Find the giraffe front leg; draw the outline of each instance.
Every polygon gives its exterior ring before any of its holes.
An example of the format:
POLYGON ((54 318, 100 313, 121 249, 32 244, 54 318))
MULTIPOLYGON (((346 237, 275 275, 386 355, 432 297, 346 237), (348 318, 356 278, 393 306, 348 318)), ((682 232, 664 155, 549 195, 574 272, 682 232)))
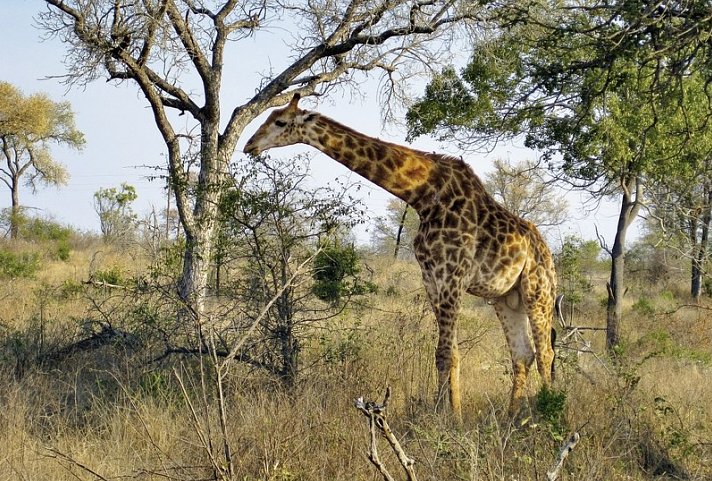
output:
POLYGON ((457 344, 456 323, 460 308, 461 297, 463 293, 463 274, 468 266, 441 264, 445 258, 460 259, 457 253, 446 255, 441 253, 436 259, 432 258, 432 253, 421 231, 414 242, 415 252, 422 271, 425 290, 436 318, 438 330, 438 341, 435 353, 435 359, 438 376, 438 389, 435 401, 437 409, 449 408, 457 422, 461 422, 462 414, 460 387, 460 358, 457 344))
POLYGON ((533 359, 513 359, 512 363, 513 367, 513 383, 508 410, 508 415, 511 419, 515 419, 521 411, 525 392, 526 382, 530 367, 533 362, 533 359))
POLYGON ((445 406, 449 407, 455 419, 458 423, 462 422, 461 394, 460 389, 460 357, 453 325, 452 327, 453 331, 446 329, 440 324, 439 329, 440 333, 435 355, 438 374, 438 389, 436 401, 436 409, 440 409, 445 406))
POLYGON ((458 423, 462 422, 461 394, 460 387, 460 357, 459 350, 456 340, 453 345, 452 360, 449 376, 450 400, 451 405, 455 418, 458 423))

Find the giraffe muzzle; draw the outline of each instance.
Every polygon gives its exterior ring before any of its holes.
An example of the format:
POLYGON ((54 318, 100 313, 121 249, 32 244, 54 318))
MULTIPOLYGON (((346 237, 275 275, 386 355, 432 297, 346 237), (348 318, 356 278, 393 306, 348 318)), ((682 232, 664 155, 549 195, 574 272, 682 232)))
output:
POLYGON ((260 154, 260 151, 253 141, 252 137, 247 143, 244 148, 243 151, 244 153, 252 156, 256 156, 260 154))

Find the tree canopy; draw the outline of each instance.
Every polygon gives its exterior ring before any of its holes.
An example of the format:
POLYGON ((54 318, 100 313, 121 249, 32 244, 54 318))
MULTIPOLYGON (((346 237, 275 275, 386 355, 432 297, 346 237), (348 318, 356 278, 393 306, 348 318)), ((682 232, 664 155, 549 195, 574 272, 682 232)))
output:
POLYGON ((554 191, 554 186, 544 178, 535 161, 527 160, 515 163, 509 160, 495 159, 493 163, 494 170, 485 176, 485 188, 503 205, 510 211, 535 224, 540 230, 545 231, 549 228, 560 225, 565 221, 568 209, 566 200, 554 191))
POLYGON ((17 225, 12 219, 18 216, 21 207, 19 197, 20 181, 24 178, 25 182, 33 191, 42 185, 64 185, 68 179, 68 173, 63 165, 53 158, 51 151, 51 145, 63 145, 80 150, 84 144, 84 136, 75 126, 74 115, 68 102, 54 102, 46 94, 40 93, 25 95, 16 87, 6 82, 0 82, 0 180, 10 189, 12 201, 11 237, 17 237, 17 225))

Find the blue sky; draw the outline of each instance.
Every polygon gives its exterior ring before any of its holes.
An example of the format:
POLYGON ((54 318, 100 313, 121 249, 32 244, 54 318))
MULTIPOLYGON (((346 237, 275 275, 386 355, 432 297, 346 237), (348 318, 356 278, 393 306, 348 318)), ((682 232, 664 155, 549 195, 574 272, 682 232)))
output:
MULTIPOLYGON (((0 79, 12 83, 27 95, 37 92, 46 92, 54 101, 65 100, 71 102, 77 126, 86 136, 86 146, 81 152, 60 148, 53 149, 54 158, 65 165, 70 174, 69 185, 59 188, 43 188, 34 195, 28 190, 22 192, 20 201, 38 214, 50 216, 84 230, 98 230, 98 218, 92 206, 92 196, 99 188, 115 186, 127 182, 136 186, 142 201, 139 210, 149 209, 151 204, 164 205, 162 185, 158 182, 149 182, 146 177, 152 173, 140 165, 162 165, 163 144, 143 101, 133 86, 118 87, 99 81, 88 85, 85 89, 75 88, 70 90, 57 79, 49 78, 63 75, 65 71, 62 61, 66 52, 64 44, 56 40, 43 41, 41 31, 34 26, 33 16, 42 6, 40 1, 4 0, 0 5, 0 79)), ((0 208, 9 206, 9 192, 2 190, 0 194, 0 208)))
MULTIPOLYGON (((69 100, 75 113, 77 126, 85 135, 87 144, 81 153, 66 149, 53 149, 54 157, 68 168, 70 175, 69 185, 59 188, 44 188, 33 194, 26 190, 21 193, 21 202, 36 212, 83 230, 98 231, 99 221, 92 205, 93 194, 101 187, 114 187, 124 182, 134 185, 140 197, 134 207, 142 215, 153 209, 165 209, 166 199, 162 181, 148 181, 154 170, 144 166, 163 166, 165 149, 146 102, 133 84, 116 85, 99 80, 81 88, 68 89, 57 77, 67 72, 62 62, 66 52, 66 46, 56 39, 43 40, 41 31, 35 26, 33 17, 44 5, 38 0, 3 0, 0 4, 0 80, 9 82, 18 87, 26 94, 45 91, 53 100, 69 100)), ((323 101, 314 108, 367 134, 402 143, 405 135, 399 127, 382 125, 375 90, 376 82, 369 82, 363 85, 362 95, 336 97, 323 101)), ((279 56, 280 38, 266 45, 264 37, 250 46, 250 58, 240 58, 239 65, 226 65, 224 85, 223 104, 228 110, 240 104, 253 93, 258 71, 287 61, 279 56)), ((362 179, 335 162, 304 145, 285 149, 277 149, 271 154, 287 156, 300 151, 313 154, 312 169, 315 185, 325 185, 336 178, 363 182, 362 194, 370 216, 382 215, 390 194, 362 179)), ((613 238, 616 217, 615 206, 607 205, 595 212, 584 213, 579 208, 581 197, 577 194, 569 195, 572 220, 553 235, 552 244, 568 233, 588 239, 595 237, 594 223, 608 237, 613 238)), ((464 157, 480 175, 486 173, 494 156, 517 158, 534 155, 514 146, 503 146, 488 156, 468 154, 464 157)), ((412 146, 425 150, 447 151, 447 147, 428 139, 420 139, 412 146)), ((238 145, 238 151, 259 123, 259 119, 246 129, 238 145)), ((0 189, 0 208, 10 206, 9 191, 0 189)), ((368 242, 367 226, 357 233, 359 241, 368 242)), ((456 150, 448 153, 460 155, 456 150)))

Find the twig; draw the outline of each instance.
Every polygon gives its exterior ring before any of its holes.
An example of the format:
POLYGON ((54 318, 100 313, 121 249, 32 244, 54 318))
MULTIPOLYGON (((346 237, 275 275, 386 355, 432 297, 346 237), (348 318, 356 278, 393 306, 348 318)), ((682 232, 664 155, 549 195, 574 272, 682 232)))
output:
POLYGON ((98 281, 89 279, 91 280, 83 280, 81 284, 90 285, 94 287, 103 288, 116 289, 127 290, 128 288, 127 286, 114 284, 103 281, 98 281))
POLYGON ((370 444, 369 459, 379 471, 385 481, 396 481, 379 458, 377 448, 377 441, 376 430, 379 430, 381 434, 385 437, 398 459, 406 475, 407 481, 417 481, 416 475, 414 469, 414 459, 410 458, 404 451, 398 440, 390 428, 385 417, 385 412, 391 392, 390 387, 387 387, 383 402, 380 404, 370 401, 364 401, 363 397, 358 398, 355 403, 355 407, 369 418, 369 427, 371 440, 370 444))
POLYGON ((574 432, 562 447, 558 455, 556 463, 552 470, 547 472, 547 481, 555 481, 557 478, 565 460, 580 440, 580 436, 578 432, 574 432))
POLYGON ((590 330, 595 331, 602 330, 600 331, 604 331, 608 328, 604 327, 597 327, 577 326, 566 326, 564 330, 571 331, 590 330))
POLYGON ((236 358, 243 345, 251 335, 263 319, 268 313, 274 303, 277 302, 284 291, 294 284, 294 282, 306 265, 312 262, 315 257, 321 252, 322 248, 319 248, 314 254, 302 262, 296 269, 293 274, 275 294, 265 306, 249 327, 242 337, 238 341, 230 350, 222 363, 216 365, 216 369, 222 371, 229 367, 229 363, 231 359, 236 358))
POLYGON ((46 447, 45 449, 50 453, 46 456, 56 459, 60 459, 78 467, 79 468, 95 477, 97 479, 101 481, 109 481, 108 479, 77 460, 53 447, 46 447))
POLYGON ((666 315, 674 314, 675 313, 680 310, 684 308, 691 308, 701 310, 712 310, 712 306, 707 306, 699 304, 681 304, 674 308, 674 309, 662 312, 661 314, 666 315))

